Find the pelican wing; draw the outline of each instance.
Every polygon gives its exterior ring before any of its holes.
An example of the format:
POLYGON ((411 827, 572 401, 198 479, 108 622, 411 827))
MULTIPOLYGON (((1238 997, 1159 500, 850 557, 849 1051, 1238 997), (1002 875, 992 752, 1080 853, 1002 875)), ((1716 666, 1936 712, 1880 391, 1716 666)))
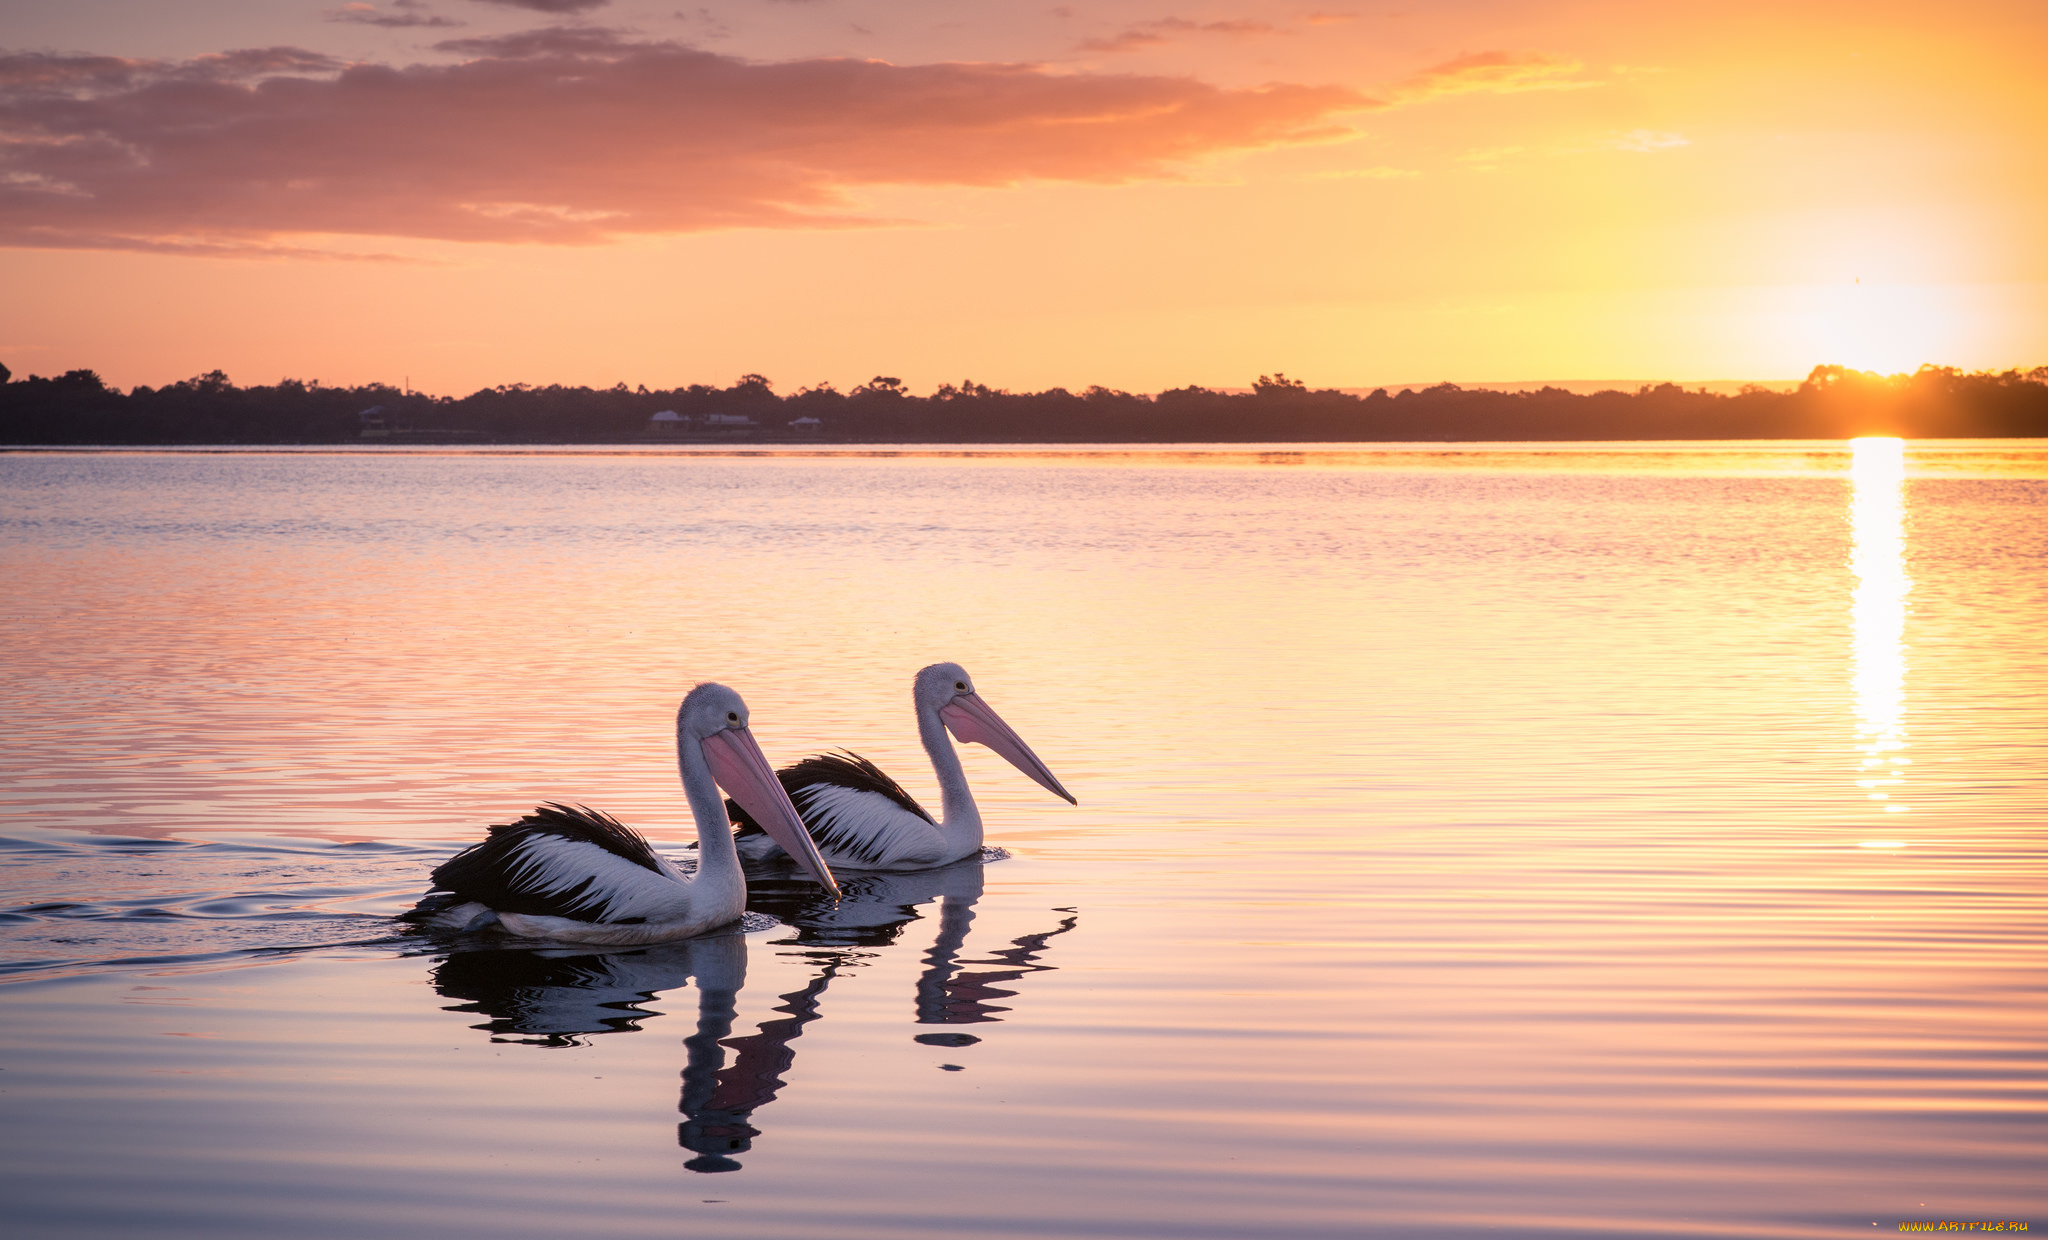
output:
MULTIPOLYGON (((861 868, 934 862, 942 849, 936 822, 908 792, 866 758, 849 752, 811 756, 776 773, 814 841, 830 863, 861 868)), ((761 833, 761 828, 733 802, 727 801, 728 812, 739 827, 744 853, 747 836, 761 833)))
POLYGON ((794 800, 799 791, 827 786, 879 795, 926 822, 936 825, 936 821, 907 791, 870 761, 849 751, 838 754, 821 754, 803 760, 778 772, 778 777, 794 800))
POLYGON ((512 824, 491 827, 485 840, 462 851, 433 871, 433 886, 501 913, 558 917, 587 922, 631 923, 645 920, 649 912, 676 901, 680 879, 657 858, 644 838, 610 817, 587 808, 548 803, 512 824))

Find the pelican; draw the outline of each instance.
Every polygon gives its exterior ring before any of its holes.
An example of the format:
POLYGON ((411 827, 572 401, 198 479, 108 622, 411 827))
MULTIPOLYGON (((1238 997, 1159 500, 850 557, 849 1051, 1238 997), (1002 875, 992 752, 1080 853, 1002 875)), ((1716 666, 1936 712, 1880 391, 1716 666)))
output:
POLYGON ((678 765, 700 839, 695 877, 686 877, 654 852, 643 837, 606 815, 583 808, 547 803, 511 825, 492 826, 486 837, 433 870, 433 890, 405 917, 440 930, 475 931, 496 924, 517 937, 626 946, 691 937, 738 920, 745 908, 746 883, 719 791, 720 785, 774 839, 836 897, 837 885, 748 727, 748 709, 736 691, 715 683, 704 683, 685 696, 677 715, 678 765))
MULTIPOLYGON (((920 736, 941 788, 943 820, 935 820, 899 784, 865 759, 853 753, 816 755, 776 772, 821 855, 837 868, 899 871, 931 869, 979 854, 984 828, 952 739, 988 746, 1037 783, 1071 803, 1078 803, 1023 741, 977 693, 967 671, 956 663, 938 663, 920 670, 914 679, 913 699, 920 736)), ((728 810, 739 825, 739 850, 750 860, 763 860, 787 851, 787 845, 744 805, 728 802, 728 810)))

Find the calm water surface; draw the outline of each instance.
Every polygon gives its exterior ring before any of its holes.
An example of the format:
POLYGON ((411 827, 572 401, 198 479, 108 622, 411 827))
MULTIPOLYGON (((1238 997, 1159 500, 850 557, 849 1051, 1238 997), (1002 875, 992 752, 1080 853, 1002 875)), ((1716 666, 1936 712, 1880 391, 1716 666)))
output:
POLYGON ((65 453, 0 455, 0 982, 0 1230, 11 1236, 861 1237, 1846 1236, 1895 1231, 1899 1219, 2013 1219, 2048 1228, 2048 778, 2048 447, 1987 444, 1627 445, 763 455, 684 453, 65 453), (393 923, 440 858, 541 798, 589 801, 641 827, 675 857, 693 837, 673 771, 674 704, 705 677, 740 689, 771 759, 850 745, 936 801, 907 706, 913 670, 956 659, 1082 802, 1069 808, 978 747, 966 759, 1002 860, 852 883, 836 909, 788 877, 763 878, 748 926, 706 941, 610 952, 423 940, 393 923))

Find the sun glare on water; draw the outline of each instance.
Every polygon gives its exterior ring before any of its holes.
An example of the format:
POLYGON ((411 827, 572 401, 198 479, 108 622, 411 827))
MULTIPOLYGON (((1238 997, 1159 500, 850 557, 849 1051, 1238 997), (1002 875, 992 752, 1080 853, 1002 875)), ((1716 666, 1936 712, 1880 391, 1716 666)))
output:
POLYGON ((1894 789, 1902 787, 1908 742, 1904 722, 1907 661, 1904 634, 1910 580, 1905 569, 1904 443, 1898 438, 1865 438, 1852 441, 1851 567, 1856 579, 1852 600, 1854 697, 1858 720, 1856 749, 1862 754, 1858 784, 1872 804, 1886 812, 1906 812, 1907 806, 1894 802, 1894 789))

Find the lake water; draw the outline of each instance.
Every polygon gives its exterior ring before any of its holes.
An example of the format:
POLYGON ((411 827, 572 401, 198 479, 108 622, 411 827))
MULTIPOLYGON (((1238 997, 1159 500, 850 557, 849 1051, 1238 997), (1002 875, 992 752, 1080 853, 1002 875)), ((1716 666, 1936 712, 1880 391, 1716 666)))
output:
POLYGON ((865 1237, 1850 1236, 1921 1219, 2048 1221, 2048 444, 1531 445, 759 454, 688 452, 127 452, 0 454, 0 837, 0 1232, 20 1237, 865 1237), (394 923, 440 858, 544 798, 608 808, 679 857, 693 836, 672 765, 675 703, 702 678, 739 688, 771 760, 847 745, 936 801, 908 708, 913 671, 955 659, 1081 801, 1067 807, 979 747, 966 760, 1001 860, 850 884, 836 909, 788 879, 758 883, 749 927, 697 942, 612 952, 425 940, 394 923))

